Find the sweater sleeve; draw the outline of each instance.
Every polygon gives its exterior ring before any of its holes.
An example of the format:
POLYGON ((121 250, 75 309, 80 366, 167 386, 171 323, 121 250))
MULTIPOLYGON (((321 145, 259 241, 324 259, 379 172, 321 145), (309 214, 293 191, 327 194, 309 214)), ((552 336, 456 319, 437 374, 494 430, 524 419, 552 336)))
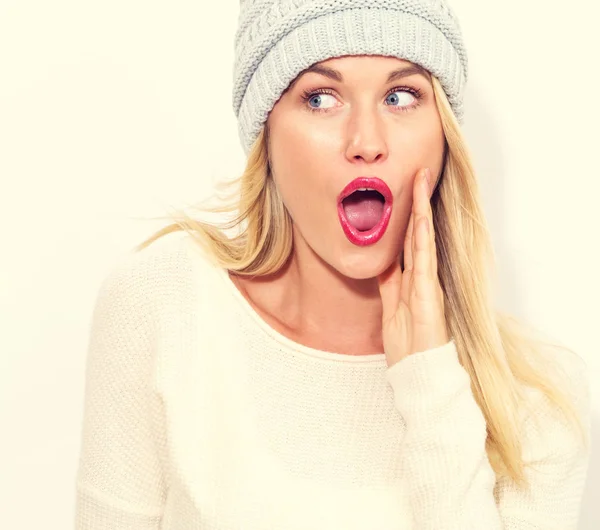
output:
MULTIPOLYGON (((531 487, 525 491, 518 489, 514 481, 496 479, 485 449, 487 435, 485 418, 472 394, 469 375, 460 363, 453 340, 445 345, 409 356, 388 368, 386 378, 393 390, 395 405, 406 423, 402 462, 407 481, 415 528, 426 530, 443 528, 447 530, 566 530, 575 529, 584 488, 589 457, 588 452, 567 427, 540 409, 540 417, 524 422, 524 464, 535 464, 535 471, 525 468, 531 487)), ((588 386, 584 383, 579 407, 589 428, 590 408, 588 386)))
POLYGON ((150 294, 134 268, 121 266, 112 271, 105 279, 98 294, 93 313, 88 347, 85 380, 85 393, 81 445, 76 482, 76 530, 153 530, 159 528, 165 497, 165 483, 162 470, 164 441, 163 408, 152 383, 154 373, 152 340, 153 324, 149 304, 150 294))

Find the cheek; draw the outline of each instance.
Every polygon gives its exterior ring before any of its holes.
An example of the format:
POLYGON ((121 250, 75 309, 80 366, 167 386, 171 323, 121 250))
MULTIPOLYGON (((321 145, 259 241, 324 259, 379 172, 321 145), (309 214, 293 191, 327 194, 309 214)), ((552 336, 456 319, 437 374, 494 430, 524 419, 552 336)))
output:
POLYGON ((285 163, 295 168, 308 167, 319 164, 324 159, 339 150, 338 142, 339 132, 335 132, 324 126, 315 126, 314 122, 297 113, 293 113, 289 119, 280 119, 276 121, 272 129, 272 139, 271 148, 272 158, 277 159, 279 166, 283 169, 285 163))
POLYGON ((402 204, 397 205, 403 209, 412 207, 413 183, 418 173, 422 168, 429 167, 433 175, 438 176, 442 169, 444 154, 445 138, 442 130, 428 130, 410 131, 410 133, 396 135, 390 147, 390 165, 398 170, 397 176, 402 180, 402 194, 400 200, 402 204))
POLYGON ((271 131, 271 140, 269 148, 274 178, 278 188, 291 213, 305 205, 309 206, 313 200, 319 201, 326 195, 327 183, 335 174, 332 162, 332 153, 338 152, 332 141, 332 136, 324 133, 317 128, 308 126, 299 119, 292 122, 276 122, 271 131))
POLYGON ((445 143, 443 131, 441 127, 431 121, 423 120, 422 122, 412 123, 410 127, 396 127, 388 136, 388 145, 390 156, 402 162, 402 165, 411 164, 428 163, 432 163, 437 159, 438 153, 443 152, 444 143, 445 143))

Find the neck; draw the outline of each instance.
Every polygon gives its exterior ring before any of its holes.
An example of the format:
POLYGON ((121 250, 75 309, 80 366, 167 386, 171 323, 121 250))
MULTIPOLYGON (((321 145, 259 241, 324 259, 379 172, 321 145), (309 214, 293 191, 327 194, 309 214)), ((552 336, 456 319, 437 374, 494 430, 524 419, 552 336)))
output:
POLYGON ((296 335, 304 338, 309 342, 325 345, 324 349, 358 355, 362 354, 383 353, 381 330, 382 307, 376 278, 354 279, 346 277, 321 259, 304 241, 301 237, 295 237, 293 254, 283 270, 278 275, 273 286, 278 319, 296 335))

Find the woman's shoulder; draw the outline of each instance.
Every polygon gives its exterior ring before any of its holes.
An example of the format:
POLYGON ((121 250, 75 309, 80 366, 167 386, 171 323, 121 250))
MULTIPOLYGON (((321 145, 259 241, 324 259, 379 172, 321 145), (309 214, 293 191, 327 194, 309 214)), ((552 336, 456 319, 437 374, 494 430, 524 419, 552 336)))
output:
MULTIPOLYGON (((581 426, 589 437, 591 414, 591 395, 589 371, 588 365, 582 356, 576 351, 557 341, 540 341, 538 348, 539 356, 535 367, 548 377, 548 383, 553 386, 549 391, 556 390, 561 402, 566 399, 579 421, 581 426)), ((529 406, 524 411, 526 432, 533 430, 537 433, 536 440, 539 436, 545 440, 553 440, 555 444, 560 445, 561 439, 566 445, 573 444, 573 434, 578 435, 571 422, 565 415, 565 410, 550 399, 548 393, 539 388, 526 388, 529 406)))
POLYGON ((529 369, 554 381, 554 383, 570 393, 577 394, 589 386, 589 369, 587 363, 579 352, 568 346, 552 334, 526 320, 519 320, 512 318, 511 322, 515 323, 516 327, 511 327, 519 338, 518 347, 518 356, 523 358, 529 369))
POLYGON ((212 275, 216 273, 216 265, 190 234, 182 231, 166 234, 140 250, 132 250, 118 257, 116 261, 103 278, 100 289, 100 295, 113 296, 117 294, 139 299, 140 303, 156 302, 160 298, 168 297, 172 299, 179 294, 188 294, 194 282, 203 281, 211 285, 212 275))
POLYGON ((539 358, 540 364, 538 369, 543 370, 551 375, 557 384, 577 401, 586 399, 589 389, 590 382, 589 375, 589 366, 583 357, 576 351, 557 340, 548 340, 539 342, 539 358))

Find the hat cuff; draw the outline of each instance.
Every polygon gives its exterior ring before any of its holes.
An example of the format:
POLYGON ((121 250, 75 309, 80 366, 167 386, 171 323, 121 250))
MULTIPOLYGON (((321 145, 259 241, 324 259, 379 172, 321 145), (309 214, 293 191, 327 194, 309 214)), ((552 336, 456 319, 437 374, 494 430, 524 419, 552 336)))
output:
POLYGON ((456 118, 461 124, 463 116, 463 93, 466 82, 466 68, 454 46, 435 25, 420 16, 395 9, 375 8, 368 9, 357 8, 338 11, 315 18, 289 32, 269 50, 252 76, 242 99, 238 115, 238 132, 244 151, 248 154, 271 110, 281 95, 298 74, 313 64, 330 58, 348 55, 377 55, 392 56, 418 64, 437 77, 445 91, 456 118))

